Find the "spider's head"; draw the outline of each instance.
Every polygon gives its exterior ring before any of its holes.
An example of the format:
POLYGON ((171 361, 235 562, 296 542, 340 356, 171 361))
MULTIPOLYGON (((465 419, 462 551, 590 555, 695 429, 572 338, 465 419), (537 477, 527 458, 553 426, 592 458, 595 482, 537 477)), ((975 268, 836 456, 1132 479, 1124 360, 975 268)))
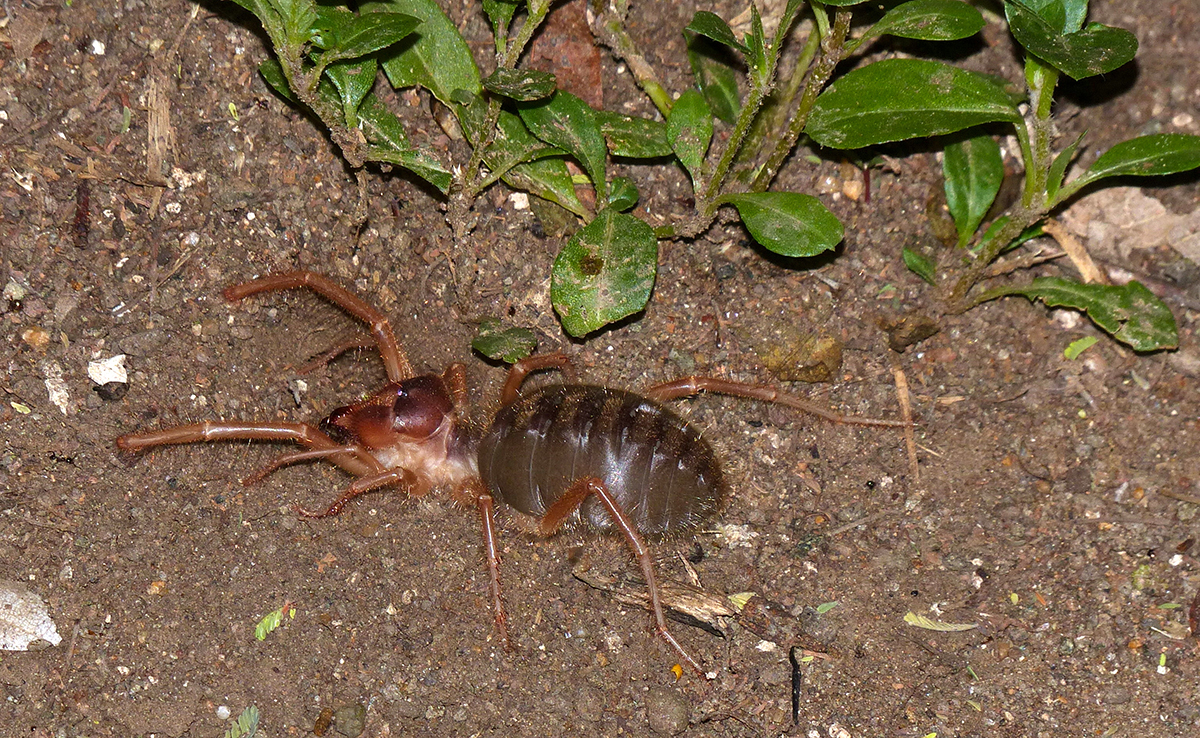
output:
POLYGON ((454 406, 442 377, 438 375, 422 375, 386 385, 383 389, 366 399, 354 404, 336 409, 322 424, 322 428, 339 440, 359 442, 372 450, 402 443, 418 443, 428 439, 444 427, 448 416, 453 414, 454 406))

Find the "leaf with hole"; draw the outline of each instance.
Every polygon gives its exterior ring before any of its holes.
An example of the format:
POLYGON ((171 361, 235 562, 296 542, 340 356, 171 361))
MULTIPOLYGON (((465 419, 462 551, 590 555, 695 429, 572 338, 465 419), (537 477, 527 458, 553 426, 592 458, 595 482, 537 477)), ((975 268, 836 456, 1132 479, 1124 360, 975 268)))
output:
POLYGON ((595 111, 595 115, 612 156, 632 158, 654 158, 674 155, 667 138, 667 127, 665 123, 640 117, 623 115, 608 111, 595 111))
POLYGON ((525 69, 510 69, 501 66, 483 80, 483 87, 494 93, 518 101, 530 101, 539 100, 553 95, 556 89, 556 78, 552 73, 525 69))
POLYGON ((1010 31, 1025 50, 1076 80, 1110 72, 1133 60, 1138 47, 1137 38, 1129 31, 1096 23, 1089 24, 1081 30, 1066 34, 1060 33, 1041 15, 1019 4, 1010 2, 1005 5, 1010 31))
POLYGON ((574 95, 560 90, 547 100, 534 104, 523 104, 518 109, 521 119, 534 136, 571 154, 587 171, 600 200, 607 199, 606 161, 607 151, 605 140, 593 110, 582 100, 574 95))
POLYGON ((720 198, 720 202, 735 205, 747 229, 757 242, 772 252, 791 257, 809 257, 834 248, 843 238, 843 225, 817 198, 806 194, 786 192, 763 192, 726 195, 720 198))
POLYGON ((491 359, 511 364, 531 355, 537 344, 536 336, 530 329, 517 327, 505 328, 502 322, 496 319, 485 319, 480 324, 476 335, 471 344, 474 350, 491 359))
POLYGON ((360 11, 365 18, 375 11, 401 12, 421 20, 417 31, 381 55, 381 65, 393 87, 421 86, 427 89, 442 102, 448 105, 452 103, 455 90, 464 90, 477 96, 482 89, 479 73, 468 47, 454 24, 448 19, 435 0, 390 0, 390 2, 373 2, 362 5, 360 11))
POLYGON ((713 130, 712 117, 707 104, 700 92, 693 88, 685 91, 675 102, 667 121, 667 138, 672 148, 692 178, 694 188, 699 189, 703 170, 704 159, 711 141, 713 130))
POLYGON ((996 198, 1004 178, 1004 168, 999 144, 989 135, 985 134, 947 144, 944 151, 943 168, 947 204, 958 231, 958 244, 960 248, 966 245, 975 233, 996 198))
POLYGON ((556 258, 552 269, 551 300, 566 331, 572 336, 581 337, 645 308, 654 285, 657 263, 657 242, 650 226, 635 217, 606 209, 597 214, 596 218, 573 236, 556 258))
POLYGON ((889 142, 951 133, 988 122, 1003 121, 1022 124, 1021 115, 1008 92, 989 76, 963 70, 939 62, 913 59, 889 59, 851 71, 824 91, 817 99, 806 127, 808 134, 821 145, 842 149, 854 149, 889 142))
POLYGON ((1008 294, 1020 294, 1031 300, 1039 300, 1051 307, 1069 307, 1085 311, 1092 321, 1115 338, 1137 351, 1151 351, 1174 348, 1178 345, 1177 327, 1172 313, 1164 303, 1136 280, 1121 286, 1080 283, 1056 277, 1035 278, 1030 285, 1005 287, 985 293, 986 300, 1008 294))

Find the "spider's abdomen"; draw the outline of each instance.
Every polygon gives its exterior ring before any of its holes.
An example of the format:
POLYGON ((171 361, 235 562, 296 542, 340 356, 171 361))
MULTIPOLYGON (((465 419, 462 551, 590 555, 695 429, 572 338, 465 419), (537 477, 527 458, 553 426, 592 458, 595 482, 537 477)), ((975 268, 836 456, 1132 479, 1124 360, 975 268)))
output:
MULTIPOLYGON (((711 448, 698 432, 676 414, 652 401, 627 391, 580 385, 555 385, 535 390, 500 410, 479 446, 479 471, 484 481, 498 497, 521 512, 540 518, 576 479, 592 476, 601 479, 640 532, 653 537, 691 530, 714 516, 726 492, 723 476, 711 448)), ((568 522, 581 522, 603 531, 613 527, 607 511, 600 501, 590 496, 568 522)))

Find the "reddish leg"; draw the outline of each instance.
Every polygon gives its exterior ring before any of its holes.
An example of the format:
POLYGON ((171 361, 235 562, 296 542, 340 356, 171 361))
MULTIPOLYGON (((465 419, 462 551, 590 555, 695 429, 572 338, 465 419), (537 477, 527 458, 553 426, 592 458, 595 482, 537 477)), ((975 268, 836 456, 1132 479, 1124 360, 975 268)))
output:
POLYGON ((689 376, 651 387, 643 394, 648 398, 660 402, 691 396, 704 392, 709 392, 759 400, 797 409, 835 423, 889 427, 910 427, 911 424, 902 420, 878 419, 841 415, 810 402, 768 386, 748 384, 704 376, 689 376))
POLYGON ((363 447, 355 445, 347 445, 332 448, 316 449, 285 454, 278 457, 259 470, 242 481, 243 486, 251 486, 261 481, 278 469, 297 462, 319 459, 326 459, 339 454, 352 454, 370 467, 382 469, 363 447))
POLYGON ((138 451, 155 446, 226 440, 292 441, 328 455, 328 459, 352 475, 359 476, 376 473, 382 469, 370 455, 353 453, 351 447, 340 446, 316 427, 303 423, 290 422, 268 423, 255 423, 212 421, 122 436, 116 440, 118 448, 129 451, 138 451))
POLYGON ((559 369, 569 383, 575 381, 575 371, 568 356, 560 353, 531 356, 521 360, 511 365, 508 376, 501 395, 501 404, 506 405, 510 404, 517 399, 522 385, 527 375, 532 372, 547 369, 559 369))
POLYGON ((328 364, 345 352, 353 350, 371 348, 377 345, 373 339, 363 336, 348 339, 330 348, 296 370, 298 374, 306 375, 328 364))
POLYGON ((466 481, 455 493, 456 498, 465 503, 474 504, 480 512, 484 545, 490 580, 490 589, 496 629, 505 649, 513 650, 506 625, 507 617, 502 599, 499 568, 500 560, 495 530, 494 499, 480 479, 466 481))
POLYGON ((648 590, 657 632, 695 672, 708 678, 702 668, 684 649, 668 630, 661 602, 652 560, 648 549, 633 524, 607 489, 602 480, 595 477, 584 477, 575 481, 547 511, 540 521, 541 534, 551 536, 562 524, 564 520, 580 507, 587 497, 594 495, 603 503, 614 523, 624 536, 640 565, 648 590))
POLYGON ((411 471, 401 468, 393 468, 363 477, 350 484, 340 497, 328 506, 324 511, 316 512, 297 506, 297 512, 304 517, 317 519, 339 515, 351 500, 366 493, 386 486, 406 484, 410 495, 418 496, 428 491, 417 488, 415 475, 411 471))
POLYGON ((415 375, 406 355, 399 345, 386 316, 376 308, 322 275, 305 271, 298 271, 268 276, 226 288, 223 293, 227 300, 236 301, 257 293, 306 287, 316 292, 367 324, 384 362, 389 380, 395 383, 415 375))

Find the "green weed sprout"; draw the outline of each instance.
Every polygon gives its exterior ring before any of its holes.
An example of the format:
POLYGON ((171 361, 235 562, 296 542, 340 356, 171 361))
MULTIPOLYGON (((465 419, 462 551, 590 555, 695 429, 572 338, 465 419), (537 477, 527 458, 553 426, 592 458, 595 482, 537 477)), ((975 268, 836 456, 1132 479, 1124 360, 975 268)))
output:
POLYGON ((929 61, 896 58, 853 70, 819 96, 806 130, 818 143, 840 149, 853 149, 893 141, 954 133, 994 122, 1013 126, 1025 167, 1021 198, 980 233, 980 226, 996 198, 1004 174, 998 142, 983 132, 954 141, 944 148, 945 195, 962 247, 974 244, 968 252, 952 252, 935 261, 906 248, 903 255, 907 266, 931 284, 940 285, 946 310, 957 313, 1001 296, 1017 295, 1083 311, 1102 329, 1139 352, 1176 347, 1177 331, 1171 310, 1136 280, 1123 286, 1084 284, 1068 279, 1044 277, 975 291, 996 258, 1041 233, 1040 223, 1095 182, 1118 176, 1168 175, 1200 167, 1200 137, 1180 134, 1147 135, 1119 143, 1098 157, 1086 171, 1069 181, 1063 181, 1083 139, 1082 135, 1056 154, 1051 150, 1053 93, 1061 73, 1077 80, 1111 72, 1134 59, 1138 41, 1129 31, 1096 23, 1086 25, 1087 0, 1008 0, 1003 4, 1011 33, 1025 53, 1024 90, 1014 95, 1002 80, 929 61))

